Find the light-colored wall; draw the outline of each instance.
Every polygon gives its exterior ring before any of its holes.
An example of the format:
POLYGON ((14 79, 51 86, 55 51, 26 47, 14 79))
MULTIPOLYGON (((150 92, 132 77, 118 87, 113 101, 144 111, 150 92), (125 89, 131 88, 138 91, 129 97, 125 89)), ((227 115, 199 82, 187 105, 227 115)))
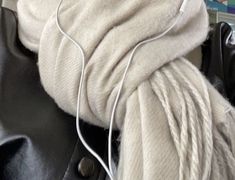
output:
POLYGON ((2 3, 2 7, 5 7, 10 9, 16 11, 16 5, 18 0, 3 0, 2 3))
POLYGON ((202 61, 202 56, 201 47, 198 47, 192 51, 188 54, 186 56, 187 59, 193 64, 200 69, 202 61))

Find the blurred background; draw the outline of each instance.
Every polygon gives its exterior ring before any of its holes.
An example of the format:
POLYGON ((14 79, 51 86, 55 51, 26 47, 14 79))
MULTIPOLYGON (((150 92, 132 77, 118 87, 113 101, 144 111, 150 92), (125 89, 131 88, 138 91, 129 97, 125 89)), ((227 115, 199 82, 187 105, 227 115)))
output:
POLYGON ((219 22, 223 21, 228 23, 233 29, 233 31, 235 35, 235 0, 205 0, 207 5, 210 19, 211 26, 212 25, 219 22))

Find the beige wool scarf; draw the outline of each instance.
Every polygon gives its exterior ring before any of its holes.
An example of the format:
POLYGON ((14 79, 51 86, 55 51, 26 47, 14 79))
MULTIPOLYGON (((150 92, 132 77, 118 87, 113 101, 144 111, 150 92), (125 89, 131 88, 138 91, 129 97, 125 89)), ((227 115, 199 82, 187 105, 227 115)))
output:
MULTIPOLYGON (((208 19, 205 5, 203 0, 189 0, 185 13, 173 30, 159 40, 147 44, 138 49, 127 75, 115 115, 115 128, 121 131, 120 157, 116 176, 118 180, 171 180, 175 179, 186 180, 235 180, 235 113, 233 107, 208 83, 200 72, 190 63, 182 57, 190 51, 201 44, 205 39, 208 31, 208 19)), ((108 127, 111 113, 120 82, 130 54, 135 45, 144 40, 162 33, 174 22, 179 10, 182 0, 98 0, 94 1, 84 0, 64 0, 59 17, 60 23, 64 30, 80 43, 85 52, 86 63, 85 74, 85 83, 83 87, 80 112, 81 118, 92 124, 106 128, 108 127)), ((56 7, 59 1, 55 1, 43 8, 37 8, 37 13, 43 15, 38 36, 39 67, 42 84, 48 93, 63 110, 76 116, 77 95, 81 66, 81 55, 74 45, 60 33, 56 25, 56 7)), ((18 1, 18 13, 25 13, 24 9, 30 1, 18 1)), ((49 1, 38 1, 38 7, 44 3, 49 1)), ((31 3, 32 7, 37 1, 31 3)), ((33 47, 37 50, 37 46, 33 47)))

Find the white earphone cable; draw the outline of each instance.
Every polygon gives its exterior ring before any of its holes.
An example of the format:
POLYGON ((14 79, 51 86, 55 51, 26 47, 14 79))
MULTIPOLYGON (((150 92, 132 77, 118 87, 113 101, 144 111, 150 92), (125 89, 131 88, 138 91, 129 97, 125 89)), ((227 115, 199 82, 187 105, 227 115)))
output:
POLYGON ((99 155, 88 145, 83 137, 81 132, 79 123, 80 111, 80 99, 81 97, 84 78, 85 64, 85 56, 84 51, 79 43, 77 42, 61 28, 59 21, 59 11, 63 0, 60 0, 59 4, 56 11, 56 24, 60 32, 76 46, 79 50, 82 56, 82 63, 80 80, 78 90, 77 104, 76 121, 76 127, 78 135, 82 143, 89 152, 98 160, 105 170, 111 180, 114 180, 114 175, 112 165, 112 131, 114 119, 114 117, 117 106, 126 76, 129 68, 133 59, 135 53, 139 47, 143 45, 159 39, 164 36, 170 31, 171 31, 178 22, 185 9, 186 5, 186 4, 188 0, 184 0, 181 6, 179 13, 179 15, 177 15, 176 19, 172 25, 165 31, 159 35, 155 37, 148 39, 138 43, 134 48, 132 51, 126 67, 122 78, 120 82, 120 87, 116 96, 111 115, 110 122, 109 130, 108 145, 108 160, 109 168, 107 167, 105 163, 99 155))
POLYGON ((110 121, 109 131, 108 142, 108 159, 109 169, 112 175, 115 173, 113 173, 112 162, 112 131, 114 120, 115 113, 120 96, 123 86, 127 73, 133 59, 135 53, 138 48, 143 45, 159 39, 166 35, 167 33, 173 29, 178 22, 180 18, 183 14, 185 10, 188 0, 184 0, 180 8, 179 13, 176 18, 173 24, 165 31, 159 35, 149 39, 143 41, 138 43, 134 48, 132 51, 126 67, 122 78, 120 82, 120 87, 116 96, 112 111, 110 121))
POLYGON ((60 0, 60 2, 57 8, 56 15, 56 23, 58 28, 60 32, 76 46, 79 50, 82 56, 82 65, 81 72, 80 81, 78 89, 77 105, 76 120, 76 127, 78 135, 82 143, 89 152, 98 160, 105 170, 111 180, 115 180, 114 179, 110 172, 108 168, 100 156, 88 145, 83 137, 81 132, 79 123, 80 111, 80 101, 82 90, 84 78, 85 62, 85 55, 83 50, 81 46, 69 35, 61 28, 59 21, 59 13, 60 7, 63 1, 64 0, 60 0))

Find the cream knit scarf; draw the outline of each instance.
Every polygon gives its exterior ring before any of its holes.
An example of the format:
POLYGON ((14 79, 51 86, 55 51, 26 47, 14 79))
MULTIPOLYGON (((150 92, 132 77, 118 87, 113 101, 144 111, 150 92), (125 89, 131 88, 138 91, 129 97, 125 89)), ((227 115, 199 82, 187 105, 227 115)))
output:
MULTIPOLYGON (((235 180, 235 113, 233 108, 205 79, 193 65, 181 57, 202 43, 206 37, 208 29, 208 22, 206 10, 203 0, 189 0, 185 13, 173 30, 161 39, 142 46, 136 53, 126 78, 115 116, 115 128, 121 131, 120 157, 118 167, 117 176, 119 180, 171 180, 175 179, 186 180, 235 180)), ((163 32, 174 22, 182 0, 65 0, 60 11, 60 23, 64 30, 80 43, 85 52, 86 59, 85 80, 81 102, 81 118, 92 124, 107 128, 109 123, 110 115, 122 75, 133 47, 139 42, 163 32)), ((46 21, 40 21, 42 31, 38 32, 39 42, 39 67, 42 83, 45 89, 61 108, 72 115, 76 115, 76 104, 81 65, 81 55, 73 44, 62 35, 56 26, 55 11, 58 1, 54 0, 48 6, 44 3, 49 1, 37 1, 19 0, 18 8, 22 16, 28 13, 26 6, 38 4, 34 7, 37 16, 41 14, 46 21)))

